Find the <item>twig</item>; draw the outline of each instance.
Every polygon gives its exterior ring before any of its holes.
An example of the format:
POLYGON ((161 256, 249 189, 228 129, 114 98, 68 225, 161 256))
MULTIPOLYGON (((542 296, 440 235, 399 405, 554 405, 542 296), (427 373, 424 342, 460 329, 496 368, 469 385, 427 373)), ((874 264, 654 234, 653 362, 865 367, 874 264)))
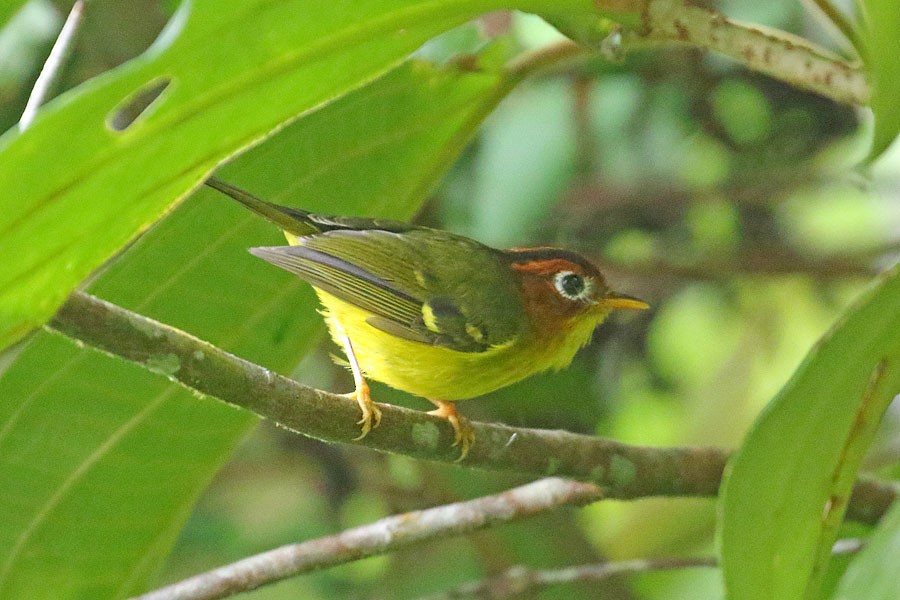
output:
MULTIPOLYGON (((258 588, 300 574, 400 549, 417 543, 468 533, 497 524, 512 522, 566 505, 580 506, 602 499, 602 490, 597 486, 555 478, 546 478, 496 495, 393 516, 331 536, 276 548, 194 576, 137 597, 132 600, 215 600, 258 588)), ((462 598, 501 600, 554 585, 601 580, 620 575, 698 567, 717 567, 714 557, 682 558, 675 557, 601 563, 549 570, 531 570, 521 566, 515 567, 496 577, 465 584, 457 588, 421 600, 452 600, 462 598)), ((861 539, 850 538, 836 541, 832 549, 833 555, 856 553, 863 547, 861 539)))
POLYGON ((423 541, 471 532, 496 524, 514 521, 563 505, 583 505, 600 499, 603 493, 597 486, 556 478, 547 478, 495 495, 390 517, 331 536, 296 544, 288 545, 241 560, 137 597, 141 600, 210 600, 225 597, 275 582, 300 573, 331 566, 398 549, 423 541))
POLYGON ((471 582, 449 591, 424 597, 419 600, 458 600, 468 598, 483 600, 498 600, 523 597, 526 593, 530 593, 555 585, 583 582, 599 582, 617 576, 691 568, 709 568, 718 566, 714 557, 701 557, 699 558, 666 558, 626 560, 548 570, 532 570, 521 566, 513 567, 502 574, 482 581, 471 582))
POLYGON ((799 37, 781 31, 731 20, 719 13, 695 6, 690 6, 679 0, 647 0, 643 14, 643 29, 639 31, 627 30, 623 32, 622 45, 625 50, 654 44, 675 42, 716 51, 728 56, 749 68, 840 102, 857 105, 868 104, 871 92, 861 66, 849 63, 799 37))
MULTIPOLYGON (((188 387, 253 412, 291 430, 325 441, 349 443, 357 436, 358 407, 355 400, 313 389, 232 355, 186 333, 81 292, 75 292, 50 322, 49 327, 98 349, 142 365, 188 387)), ((728 453, 717 448, 653 448, 628 445, 611 440, 561 431, 529 429, 473 422, 477 440, 463 464, 470 466, 542 477, 554 475, 593 482, 604 488, 604 497, 620 499, 654 496, 714 497, 717 493, 728 453)), ((421 412, 381 403, 383 424, 355 444, 418 458, 451 463, 458 457, 457 449, 452 447, 453 431, 445 420, 421 412)), ((848 518, 874 524, 884 514, 899 492, 895 485, 862 478, 857 484, 848 510, 848 518)))
MULTIPOLYGON (((755 24, 740 23, 712 10, 690 5, 682 0, 636 0, 622 3, 622 10, 640 12, 640 24, 622 23, 611 31, 601 28, 602 36, 593 28, 585 28, 584 23, 554 22, 556 26, 583 45, 592 48, 609 60, 621 60, 628 52, 651 47, 681 44, 717 52, 727 56, 748 68, 839 102, 855 105, 865 105, 869 102, 871 91, 861 64, 847 61, 801 37, 779 30, 755 24)), ((564 51, 557 57, 547 54, 548 65, 558 66, 571 59, 586 58, 590 56, 567 48, 562 43, 554 51, 564 51)), ((827 14, 853 45, 858 44, 852 27, 837 12, 827 14)), ((831 6, 826 0, 814 0, 823 11, 831 6)))
POLYGON ((54 44, 42 69, 33 87, 19 122, 18 127, 21 132, 28 128, 36 115, 39 107, 44 103, 52 85, 56 80, 69 49, 81 23, 84 11, 85 0, 76 0, 54 44))
POLYGON ((710 280, 714 281, 739 276, 765 275, 769 276, 788 275, 805 275, 822 280, 829 280, 853 277, 872 277, 881 270, 875 265, 872 256, 808 258, 789 251, 782 252, 777 249, 768 249, 763 251, 748 251, 724 258, 679 261, 676 257, 666 257, 661 254, 656 258, 638 261, 616 261, 605 258, 596 258, 596 262, 612 271, 654 279, 669 277, 679 279, 710 280))
MULTIPOLYGON (((672 557, 628 560, 584 565, 558 569, 534 570, 521 566, 514 567, 499 575, 485 580, 467 583, 449 591, 421 598, 420 600, 458 600, 466 598, 474 598, 480 600, 503 600, 509 598, 517 598, 550 586, 583 582, 598 582, 617 576, 691 568, 711 568, 719 566, 715 557, 702 557, 690 558, 672 557)), ((837 540, 831 551, 834 555, 860 552, 863 546, 861 540, 854 538, 837 540)))

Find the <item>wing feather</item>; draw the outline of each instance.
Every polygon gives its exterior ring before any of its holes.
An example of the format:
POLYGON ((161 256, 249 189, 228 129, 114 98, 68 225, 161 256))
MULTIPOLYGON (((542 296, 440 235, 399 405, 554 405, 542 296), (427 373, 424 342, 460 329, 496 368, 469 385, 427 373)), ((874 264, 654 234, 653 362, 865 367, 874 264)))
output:
POLYGON ((400 291, 394 289, 386 282, 352 264, 321 252, 299 245, 295 246, 261 247, 251 249, 251 253, 298 276, 313 285, 339 298, 375 314, 400 323, 414 321, 421 316, 421 303, 400 291))
POLYGON ((505 306, 497 301, 517 293, 511 274, 490 254, 491 250, 471 240, 443 232, 421 228, 410 228, 404 232, 379 230, 335 230, 297 238, 297 245, 250 249, 253 254, 293 273, 318 288, 371 313, 367 321, 372 326, 392 335, 417 342, 447 347, 462 352, 481 352, 506 343, 521 333, 522 324, 525 320, 518 305, 505 306))

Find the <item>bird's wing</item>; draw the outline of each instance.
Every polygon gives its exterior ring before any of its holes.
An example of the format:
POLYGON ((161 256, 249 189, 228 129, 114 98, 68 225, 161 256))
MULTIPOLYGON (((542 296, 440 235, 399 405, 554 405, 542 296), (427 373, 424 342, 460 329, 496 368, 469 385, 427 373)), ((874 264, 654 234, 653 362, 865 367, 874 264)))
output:
POLYGON ((297 275, 316 287, 371 313, 368 322, 373 326, 395 336, 426 344, 443 346, 461 352, 480 352, 511 341, 519 333, 521 317, 514 308, 498 306, 497 299, 507 297, 514 292, 511 277, 493 257, 490 250, 471 240, 432 230, 412 228, 405 232, 378 230, 337 230, 301 238, 296 246, 253 248, 252 253, 297 275))

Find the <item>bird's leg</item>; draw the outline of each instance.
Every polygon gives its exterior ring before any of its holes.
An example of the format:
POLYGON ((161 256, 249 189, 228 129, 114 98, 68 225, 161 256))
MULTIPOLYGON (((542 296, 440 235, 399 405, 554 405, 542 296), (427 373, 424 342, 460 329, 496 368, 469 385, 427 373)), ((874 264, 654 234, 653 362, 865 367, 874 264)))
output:
POLYGON ((454 404, 455 403, 429 399, 438 408, 428 413, 445 419, 450 423, 454 430, 454 441, 453 446, 460 446, 461 450, 460 456, 454 462, 461 462, 467 455, 471 446, 475 440, 475 432, 468 420, 458 413, 454 404))
POLYGON ((355 391, 345 395, 356 400, 362 413, 361 419, 357 422, 361 427, 361 434, 353 440, 358 441, 366 436, 371 429, 380 425, 382 413, 371 398, 369 386, 365 380, 353 349, 352 343, 341 327, 339 332, 343 348, 349 362, 354 379, 355 391))

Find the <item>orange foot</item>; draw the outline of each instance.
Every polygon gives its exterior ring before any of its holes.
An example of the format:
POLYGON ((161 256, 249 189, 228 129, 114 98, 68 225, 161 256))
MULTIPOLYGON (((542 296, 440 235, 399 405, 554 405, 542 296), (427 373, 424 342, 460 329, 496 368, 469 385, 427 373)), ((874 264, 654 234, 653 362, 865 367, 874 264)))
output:
POLYGON ((356 400, 360 408, 362 415, 361 419, 356 423, 360 425, 361 433, 354 441, 362 440, 372 429, 380 425, 382 417, 381 411, 371 398, 369 386, 364 380, 357 383, 357 387, 355 391, 345 395, 348 397, 356 400))
POLYGON ((437 409, 429 412, 428 414, 440 417, 445 419, 450 423, 454 430, 454 441, 453 446, 460 446, 461 450, 460 456, 454 462, 461 462, 467 455, 475 440, 475 432, 468 420, 457 412, 455 405, 451 402, 447 402, 429 399, 429 401, 436 405, 437 409))

